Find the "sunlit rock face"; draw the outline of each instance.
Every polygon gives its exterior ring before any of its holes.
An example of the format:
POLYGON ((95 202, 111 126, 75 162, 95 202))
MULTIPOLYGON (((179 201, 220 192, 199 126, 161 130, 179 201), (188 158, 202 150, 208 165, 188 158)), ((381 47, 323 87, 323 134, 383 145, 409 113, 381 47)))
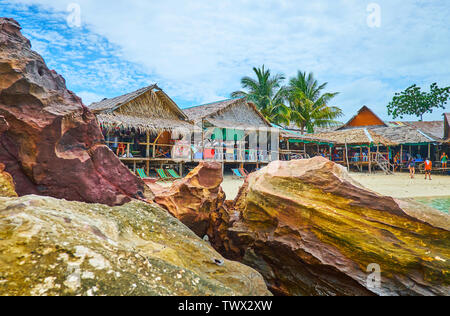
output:
POLYGON ((16 197, 18 196, 16 192, 15 191, 15 187, 12 176, 8 173, 4 171, 5 167, 1 162, 0 164, 0 197, 16 197))
POLYGON ((433 225, 410 215, 406 214, 394 199, 379 195, 366 189, 351 179, 344 168, 320 157, 312 159, 287 162, 275 162, 248 177, 229 213, 233 214, 228 228, 219 234, 223 241, 221 251, 226 257, 238 260, 260 271, 273 293, 281 295, 450 295, 450 235, 448 227, 433 225), (378 279, 377 266, 381 271, 378 279))
POLYGON ((210 229, 215 215, 219 212, 224 212, 225 194, 221 186, 223 181, 222 166, 218 163, 201 162, 197 168, 196 168, 185 178, 175 182, 171 187, 166 188, 153 185, 150 186, 155 196, 155 202, 167 210, 174 216, 196 233, 198 236, 202 237, 206 235, 210 229))
POLYGON ((242 264, 226 260, 166 211, 156 206, 141 202, 132 202, 122 206, 110 207, 99 204, 88 204, 35 196, 27 196, 19 198, 0 198, 0 296, 7 295, 141 295, 270 295, 262 277, 258 272, 242 264))
POLYGON ((0 18, 0 115, 9 127, 0 137, 0 161, 6 165, 6 171, 13 176, 16 186, 16 190, 19 195, 36 194, 71 200, 112 205, 120 205, 136 197, 141 197, 144 190, 144 183, 133 175, 106 146, 95 116, 85 107, 77 96, 66 88, 65 80, 53 70, 49 70, 41 56, 32 50, 30 43, 21 33, 19 24, 11 19, 0 18))

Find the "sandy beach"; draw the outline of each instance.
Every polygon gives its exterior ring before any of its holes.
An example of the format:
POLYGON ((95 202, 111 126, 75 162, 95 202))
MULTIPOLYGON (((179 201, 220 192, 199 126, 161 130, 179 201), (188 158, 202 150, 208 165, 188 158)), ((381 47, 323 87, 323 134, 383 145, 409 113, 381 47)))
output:
MULTIPOLYGON (((394 175, 376 174, 371 175, 367 174, 352 173, 351 176, 357 181, 369 189, 378 193, 396 198, 436 197, 437 196, 450 196, 450 176, 442 176, 436 175, 432 176, 433 181, 425 180, 423 175, 416 175, 415 179, 410 179, 409 174, 405 173, 398 173, 394 175)), ((227 199, 234 199, 237 195, 240 187, 243 183, 243 180, 236 179, 231 176, 226 175, 222 186, 227 195, 227 199)))
POLYGON ((409 174, 405 173, 398 173, 394 175, 374 174, 373 175, 352 173, 351 175, 355 180, 359 182, 364 186, 372 190, 381 194, 398 198, 434 197, 441 196, 450 196, 450 176, 434 175, 432 177, 432 181, 424 179, 424 175, 420 174, 416 175, 415 179, 410 179, 409 174))
MULTIPOLYGON (((450 176, 432 175, 432 181, 424 179, 424 175, 420 174, 416 175, 415 179, 410 179, 409 174, 405 173, 398 173, 394 175, 387 175, 379 173, 375 174, 371 174, 350 173, 353 178, 364 186, 371 190, 387 196, 391 196, 395 198, 408 198, 427 197, 450 196, 450 176)), ((243 184, 244 180, 236 178, 230 175, 225 175, 222 186, 226 194, 228 200, 232 200, 236 198, 240 188, 243 184)), ((172 182, 157 183, 164 186, 170 186, 172 182)))

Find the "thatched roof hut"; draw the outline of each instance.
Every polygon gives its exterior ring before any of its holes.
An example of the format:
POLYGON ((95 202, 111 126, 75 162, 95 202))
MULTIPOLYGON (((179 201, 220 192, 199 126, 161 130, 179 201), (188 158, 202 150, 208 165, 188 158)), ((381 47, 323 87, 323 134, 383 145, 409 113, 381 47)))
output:
POLYGON ((100 124, 107 129, 113 129, 118 128, 129 129, 133 128, 142 132, 146 132, 159 133, 163 131, 168 131, 176 129, 192 129, 193 125, 184 113, 170 97, 155 84, 124 95, 110 99, 105 99, 99 102, 90 104, 89 109, 95 113, 100 124))
POLYGON ((272 127, 271 123, 263 116, 252 102, 248 102, 246 98, 239 98, 202 105, 184 109, 184 113, 197 125, 204 127, 210 126, 219 128, 240 129, 244 130, 262 127, 272 127))
POLYGON ((339 145, 345 145, 343 144, 354 145, 362 145, 366 146, 373 145, 390 146, 394 146, 399 144, 385 137, 371 129, 363 128, 355 129, 336 131, 325 133, 321 133, 310 135, 322 139, 327 139, 339 145))

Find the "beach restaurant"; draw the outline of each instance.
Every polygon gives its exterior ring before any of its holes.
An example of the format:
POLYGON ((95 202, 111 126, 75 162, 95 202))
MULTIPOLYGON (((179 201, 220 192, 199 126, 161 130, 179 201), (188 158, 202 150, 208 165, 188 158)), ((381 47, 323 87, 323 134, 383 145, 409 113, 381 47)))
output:
POLYGON ((337 162, 350 167, 354 166, 361 171, 366 167, 370 172, 374 166, 387 172, 387 168, 396 170, 406 168, 406 164, 410 157, 414 158, 419 164, 429 157, 434 161, 435 170, 442 170, 440 157, 444 151, 448 154, 449 124, 449 114, 444 114, 444 121, 416 122, 384 122, 368 107, 364 105, 352 119, 345 124, 331 131, 314 134, 310 136, 331 140, 336 143, 335 151, 344 153, 338 159, 332 158, 337 162))
POLYGON ((177 105, 164 91, 155 84, 124 95, 110 99, 104 99, 99 102, 91 104, 88 108, 96 115, 107 144, 129 168, 135 171, 137 167, 145 166, 148 175, 152 163, 162 164, 169 162, 180 162, 191 159, 190 142, 183 146, 182 139, 193 131, 194 125, 177 105))
POLYGON ((254 169, 279 159, 279 134, 278 129, 272 127, 271 123, 259 112, 254 103, 250 102, 245 98, 236 98, 202 105, 184 109, 184 112, 195 125, 200 128, 200 132, 194 133, 192 148, 194 162, 203 161, 213 161, 222 162, 224 166, 231 165, 239 165, 243 169, 247 165, 254 169))

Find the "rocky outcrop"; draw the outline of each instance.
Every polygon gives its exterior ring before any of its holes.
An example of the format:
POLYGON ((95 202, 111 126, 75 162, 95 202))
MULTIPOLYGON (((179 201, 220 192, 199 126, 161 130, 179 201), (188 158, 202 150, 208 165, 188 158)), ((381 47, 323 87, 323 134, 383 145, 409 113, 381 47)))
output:
POLYGON ((222 166, 218 163, 203 162, 187 176, 183 179, 177 181, 170 187, 164 187, 156 185, 150 185, 155 196, 154 201, 167 210, 174 216, 196 233, 200 237, 205 236, 211 228, 211 226, 216 220, 216 216, 224 211, 225 194, 221 186, 222 181, 223 183, 222 166))
POLYGON ((16 192, 15 191, 15 187, 13 179, 10 174, 4 171, 5 167, 1 162, 0 164, 0 197, 16 197, 18 196, 16 192))
POLYGON ((159 207, 141 202, 132 202, 122 206, 110 207, 104 205, 73 202, 46 197, 27 196, 19 198, 0 198, 0 295, 97 295, 119 296, 126 295, 192 295, 196 296, 213 295, 270 295, 261 275, 252 269, 239 263, 226 260, 177 220, 159 207))
POLYGON ((405 213, 395 200, 369 191, 351 179, 344 168, 320 157, 312 159, 287 162, 275 162, 248 177, 231 210, 229 227, 220 233, 221 251, 229 258, 238 260, 260 271, 273 293, 281 295, 448 295, 450 291, 450 233, 448 229, 436 227, 405 213), (381 284, 377 283, 378 266, 381 271, 381 284))
POLYGON ((106 146, 95 116, 85 107, 77 96, 67 89, 63 78, 54 71, 48 69, 43 59, 31 49, 30 42, 21 34, 19 24, 11 19, 0 18, 0 114, 10 127, 0 136, 0 161, 6 165, 6 169, 13 177, 16 184, 16 190, 19 195, 36 194, 76 201, 114 205, 120 205, 136 197, 141 197, 144 190, 144 183, 133 175, 106 146))

